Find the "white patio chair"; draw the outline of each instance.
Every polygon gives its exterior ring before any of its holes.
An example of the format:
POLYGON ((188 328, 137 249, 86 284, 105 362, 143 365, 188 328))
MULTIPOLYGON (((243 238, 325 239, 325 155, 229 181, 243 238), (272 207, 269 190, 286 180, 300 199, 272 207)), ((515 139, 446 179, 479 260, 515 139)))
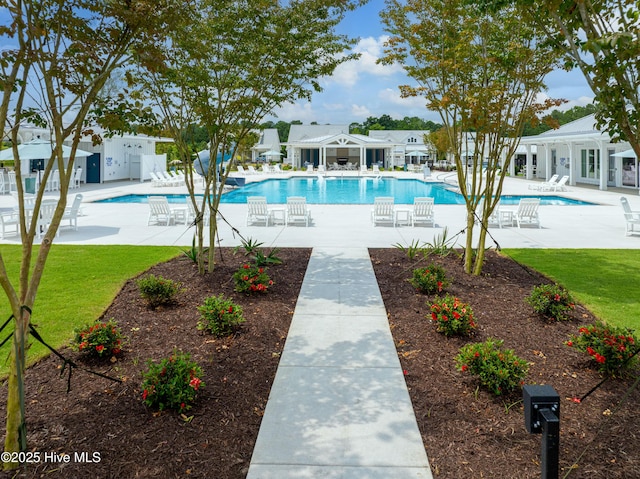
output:
POLYGON ((288 225, 302 223, 308 227, 310 223, 311 219, 310 211, 307 206, 305 197, 294 196, 296 197, 287 197, 286 224, 288 225))
POLYGON ((308 173, 312 173, 314 172, 314 168, 313 164, 310 164, 306 166, 306 172, 308 173))
POLYGON ((640 211, 632 210, 626 197, 621 197, 620 200, 623 208, 626 226, 626 235, 640 234, 640 231, 636 231, 635 228, 636 225, 640 225, 640 211))
POLYGON ((262 168, 262 172, 265 174, 269 174, 272 173, 272 170, 270 165, 265 163, 261 168, 262 168))
POLYGON ((371 213, 372 222, 374 226, 381 224, 395 225, 394 197, 376 197, 374 200, 374 207, 371 213))
POLYGON ((180 181, 176 178, 171 175, 166 171, 162 171, 158 173, 160 174, 162 178, 164 178, 166 187, 167 186, 178 186, 180 185, 180 181))
MULTIPOLYGON (((197 217, 197 214, 193 204, 190 198, 187 198, 187 207, 188 211, 187 216, 187 223, 192 224, 194 223, 197 217)), ((210 222, 210 213, 208 205, 201 214, 203 219, 203 226, 209 226, 210 222)))
POLYGON ((74 178, 74 188, 79 188, 81 184, 83 168, 79 167, 77 169, 76 167, 74 178))
POLYGON ((16 191, 17 191, 17 188, 16 175, 15 171, 9 171, 8 174, 9 189, 9 193, 16 191))
POLYGON ((239 175, 244 175, 247 173, 242 165, 237 165, 237 171, 239 175))
POLYGON ((269 226, 272 219, 272 213, 268 207, 266 197, 259 196, 247 197, 247 204, 248 208, 247 213, 247 226, 259 223, 264 223, 264 226, 269 226))
POLYGON ((62 219, 62 221, 69 220, 69 227, 77 231, 77 219, 79 212, 83 196, 82 194, 76 194, 73 202, 71 206, 65 209, 62 219))
POLYGON ((10 229, 15 229, 15 236, 19 235, 19 216, 17 212, 6 212, 0 214, 0 220, 1 234, 0 238, 4 239, 10 231, 10 229))
POLYGON ((247 166, 247 170, 249 174, 254 175, 258 174, 258 173, 252 165, 248 165, 250 166, 247 166))
POLYGON ((326 174, 326 170, 325 165, 319 164, 317 168, 317 173, 322 175, 326 174))
POLYGON ((360 173, 363 174, 367 174, 368 172, 367 166, 368 165, 364 164, 360 166, 360 173))
MULTIPOLYGON (((505 224, 511 226, 513 221, 513 216, 515 212, 511 210, 505 210, 503 209, 500 201, 498 201, 488 219, 487 227, 495 226, 502 228, 505 224)), ((482 218, 484 206, 484 197, 479 202, 476 211, 477 216, 476 223, 478 223, 482 218)))
MULTIPOLYGON (((57 207, 57 200, 43 200, 40 205, 40 209, 36 225, 36 234, 37 238, 41 238, 46 233, 50 226, 53 220, 54 215, 57 207)), ((60 232, 59 227, 56 232, 56 236, 59 236, 60 232)))
POLYGON ((519 228, 525 225, 531 225, 541 227, 539 218, 538 209, 541 201, 537 198, 522 198, 519 202, 517 211, 515 213, 515 219, 519 228))
POLYGON ((272 167, 273 172, 277 173, 278 174, 284 174, 285 172, 281 169, 279 164, 274 164, 272 167))
POLYGON ((167 225, 180 221, 186 224, 187 218, 187 208, 185 207, 172 208, 165 196, 151 196, 148 198, 149 210, 148 226, 154 223, 160 225, 167 225))
POLYGON ((556 184, 559 176, 558 174, 553 174, 550 179, 544 182, 534 184, 530 184, 528 187, 529 189, 543 191, 551 187, 556 184))
POLYGON ((54 191, 59 191, 60 187, 60 172, 58 169, 54 169, 52 173, 50 178, 51 186, 51 190, 54 191))
POLYGON ((156 173, 151 171, 150 173, 149 171, 149 176, 151 179, 151 186, 154 187, 158 187, 163 186, 164 182, 165 183, 164 179, 160 178, 156 173))
POLYGON ((379 175, 380 173, 379 165, 375 164, 372 167, 373 174, 379 175))
POLYGON ((412 222, 412 226, 416 226, 416 224, 423 224, 427 226, 435 227, 434 210, 434 198, 430 197, 418 197, 414 199, 413 210, 411 214, 412 222))

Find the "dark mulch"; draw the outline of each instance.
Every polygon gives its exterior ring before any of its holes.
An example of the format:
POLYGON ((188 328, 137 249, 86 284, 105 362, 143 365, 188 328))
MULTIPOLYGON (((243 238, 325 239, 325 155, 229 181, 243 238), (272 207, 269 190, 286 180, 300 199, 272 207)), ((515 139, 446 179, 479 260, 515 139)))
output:
MULTIPOLYGON (((200 278, 192 263, 182 258, 152 268, 150 272, 183 282, 187 289, 175 306, 153 311, 144 306, 134 282, 129 281, 103 316, 117 320, 130 342, 125 354, 112 364, 84 364, 124 380, 120 385, 79 372, 73 374, 71 393, 66 393, 66 380, 59 378, 60 361, 50 358, 29 369, 27 376, 27 412, 30 450, 41 452, 100 452, 99 464, 38 464, 20 472, 19 477, 102 478, 155 477, 236 479, 245 478, 261 419, 310 253, 303 249, 282 249, 279 255, 286 263, 268 269, 276 284, 267 295, 247 296, 233 292, 232 275, 245 257, 224 250, 224 260, 213 273, 200 278), (206 385, 188 421, 171 412, 155 414, 142 405, 139 386, 147 358, 159 359, 168 356, 176 347, 190 353, 204 368, 206 385), (220 340, 197 331, 198 306, 208 296, 223 292, 232 296, 243 306, 247 320, 239 334, 220 340)), ((532 364, 527 382, 551 384, 561 396, 561 476, 577 461, 570 478, 640 478, 638 391, 633 392, 625 405, 617 407, 632 381, 610 380, 579 405, 570 399, 585 393, 600 380, 582 356, 562 344, 583 323, 593 319, 590 313, 579 306, 570 322, 551 324, 537 318, 523 300, 545 278, 495 254, 489 254, 483 277, 466 276, 457 257, 433 258, 445 267, 454 281, 449 291, 472 305, 480 328, 473 342, 495 336, 532 364)), ((539 478, 540 436, 526 433, 520 396, 496 399, 477 387, 474 380, 455 370, 453 359, 466 340, 440 336, 426 318, 428 297, 417 293, 406 281, 414 264, 396 248, 370 251, 417 416, 435 478, 539 478)), ((6 403, 6 386, 0 393, 0 405, 6 403)), ((78 355, 65 349, 64 353, 76 359, 78 355)))

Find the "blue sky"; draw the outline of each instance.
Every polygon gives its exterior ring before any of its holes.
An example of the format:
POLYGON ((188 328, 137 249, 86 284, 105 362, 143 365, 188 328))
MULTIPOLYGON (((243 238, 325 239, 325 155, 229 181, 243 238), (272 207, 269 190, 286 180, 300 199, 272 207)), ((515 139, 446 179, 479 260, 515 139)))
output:
MULTIPOLYGON (((360 39, 354 50, 362 54, 359 60, 346 63, 337 68, 333 76, 322 80, 323 92, 314 94, 311 102, 301 101, 286 106, 276 111, 277 117, 267 118, 276 121, 280 120, 287 121, 299 120, 306 124, 314 121, 323 124, 346 124, 363 121, 370 116, 377 117, 386 114, 398 119, 408 116, 415 116, 428 120, 440 122, 437 114, 426 109, 422 99, 400 99, 398 85, 413 83, 400 66, 386 66, 376 65, 376 61, 382 54, 382 45, 385 39, 385 33, 378 14, 384 7, 384 0, 371 0, 366 5, 348 14, 339 26, 338 31, 360 39)), ((592 102, 593 95, 581 73, 577 71, 570 72, 556 71, 546 78, 548 89, 546 96, 553 98, 563 98, 569 101, 561 107, 567 109, 577 105, 584 105, 592 102)))

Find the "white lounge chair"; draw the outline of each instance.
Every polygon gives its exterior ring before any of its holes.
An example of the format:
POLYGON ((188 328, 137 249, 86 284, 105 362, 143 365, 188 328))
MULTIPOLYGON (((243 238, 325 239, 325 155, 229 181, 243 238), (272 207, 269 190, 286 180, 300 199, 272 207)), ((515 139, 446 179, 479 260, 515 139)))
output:
POLYGON ((317 173, 322 175, 326 174, 326 170, 325 165, 319 164, 317 168, 317 173))
POLYGON ((565 186, 568 180, 569 180, 569 176, 565 175, 556 183, 548 187, 549 190, 556 191, 566 191, 566 187, 565 186))
POLYGON ((558 174, 554 174, 547 181, 535 184, 530 184, 528 187, 529 189, 543 191, 551 187, 556 184, 559 176, 558 174))
POLYGON ((79 167, 75 169, 75 172, 73 180, 74 184, 74 188, 79 188, 81 184, 82 177, 82 173, 83 169, 79 167))
POLYGON ((247 173, 242 165, 237 165, 237 173, 240 175, 244 175, 247 173))
POLYGON ((360 174, 367 174, 368 172, 367 166, 366 164, 362 164, 361 166, 360 164, 360 174))
POLYGON ((248 173, 252 175, 254 175, 258 174, 258 173, 252 165, 249 165, 247 168, 248 173))
POLYGON ((310 211, 307 206, 305 197, 295 196, 297 197, 287 197, 286 225, 302 223, 306 226, 309 226, 311 219, 310 211))
POLYGON ((79 212, 83 196, 82 194, 76 194, 73 202, 71 206, 65 209, 62 219, 62 221, 69 220, 69 227, 77 231, 77 219, 79 212))
POLYGON ((162 186, 167 182, 162 178, 161 178, 154 172, 149 172, 149 176, 151 179, 151 186, 154 187, 158 187, 162 186))
POLYGON ((180 181, 176 178, 169 174, 170 173, 166 171, 162 171, 158 173, 165 180, 165 185, 168 186, 178 186, 180 185, 180 181))
POLYGON ((280 167, 280 165, 278 164, 274 164, 272 167, 272 171, 278 174, 283 174, 284 172, 280 167))
MULTIPOLYGON (((501 201, 498 201, 495 206, 491 214, 488 219, 487 227, 496 226, 501 228, 505 225, 513 226, 514 211, 510 210, 506 210, 502 209, 501 201)), ((479 222, 482 218, 484 206, 484 197, 479 202, 476 210, 477 214, 476 222, 479 222)))
POLYGON ((434 210, 434 198, 430 197, 418 197, 414 199, 413 210, 411 214, 412 226, 416 226, 416 224, 423 224, 427 226, 435 227, 434 210))
POLYGON ((381 174, 380 173, 379 165, 375 164, 372 167, 373 174, 377 175, 381 174))
POLYGON ((626 235, 640 234, 640 231, 636 231, 635 228, 636 225, 640 225, 640 211, 632 210, 626 197, 621 197, 620 200, 623 208, 626 226, 626 235))
POLYGON ((148 198, 149 210, 148 226, 154 223, 160 225, 167 225, 180 222, 186 224, 187 218, 187 207, 171 207, 166 197, 164 196, 151 196, 148 198))
POLYGON ((514 213, 518 228, 524 225, 533 225, 541 228, 538 211, 540 200, 537 198, 522 198, 519 203, 517 211, 514 213))
POLYGON ((375 227, 380 224, 395 225, 394 197, 376 197, 374 200, 374 207, 372 211, 372 222, 375 227))
POLYGON ((263 223, 265 227, 270 225, 272 218, 272 213, 268 207, 266 197, 259 196, 247 197, 247 204, 248 208, 247 213, 247 226, 257 223, 263 223))
POLYGON ((269 174, 272 173, 272 170, 270 165, 265 163, 261 168, 262 168, 262 172, 265 174, 269 174))

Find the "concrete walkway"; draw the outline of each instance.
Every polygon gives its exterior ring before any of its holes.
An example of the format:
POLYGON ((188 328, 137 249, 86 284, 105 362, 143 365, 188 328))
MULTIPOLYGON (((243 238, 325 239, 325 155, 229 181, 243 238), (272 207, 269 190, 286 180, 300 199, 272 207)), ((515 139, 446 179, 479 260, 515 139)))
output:
POLYGON ((328 479, 426 479, 432 476, 388 323, 386 313, 367 250, 362 248, 314 248, 310 260, 252 457, 247 479, 298 479, 322 477, 328 479))

